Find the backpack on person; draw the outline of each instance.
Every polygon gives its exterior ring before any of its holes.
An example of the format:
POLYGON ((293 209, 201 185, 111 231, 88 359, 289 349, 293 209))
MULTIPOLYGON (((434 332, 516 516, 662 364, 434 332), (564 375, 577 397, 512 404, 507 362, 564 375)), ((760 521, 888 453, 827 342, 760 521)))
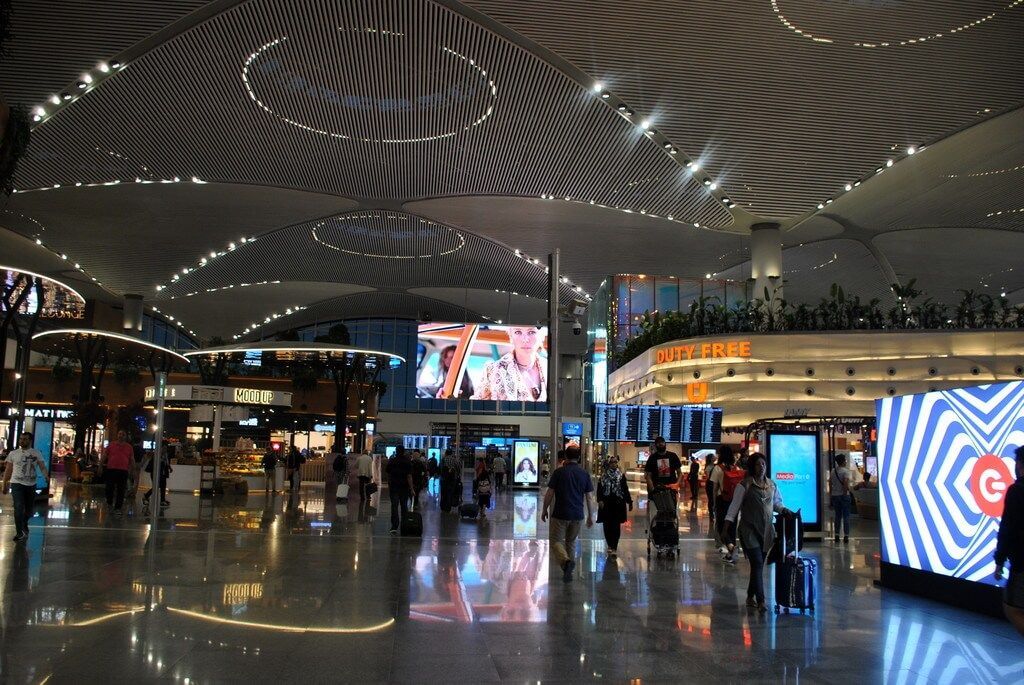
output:
POLYGON ((347 470, 347 456, 344 454, 338 454, 335 458, 332 464, 332 470, 336 473, 345 473, 347 470))
POLYGON ((482 495, 489 496, 491 493, 491 487, 492 489, 491 481, 487 478, 481 478, 477 483, 477 494, 482 495))
POLYGON ((743 480, 747 476, 744 470, 737 468, 727 470, 723 469, 722 490, 721 497, 724 502, 732 502, 736 488, 743 480))

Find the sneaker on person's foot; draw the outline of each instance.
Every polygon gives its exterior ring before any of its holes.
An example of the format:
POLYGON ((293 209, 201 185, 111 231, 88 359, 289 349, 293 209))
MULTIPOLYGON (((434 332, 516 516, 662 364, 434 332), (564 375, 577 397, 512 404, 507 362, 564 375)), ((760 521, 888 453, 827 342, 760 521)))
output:
POLYGON ((839 542, 839 536, 835 536, 834 539, 834 544, 838 544, 839 542))
POLYGON ((844 544, 848 544, 849 542, 849 538, 848 536, 844 536, 843 541, 844 544))
POLYGON ((21 532, 19 532, 14 536, 13 541, 16 542, 20 542, 26 539, 27 537, 27 533, 21 532))
POLYGON ((162 500, 161 503, 162 506, 168 506, 171 504, 170 502, 166 500, 162 500))
POLYGON ((754 597, 748 597, 746 601, 746 607, 751 608, 757 608, 757 603, 754 597))
POLYGON ((397 536, 398 534, 398 530, 396 529, 390 529, 389 534, 393 536, 397 536))
POLYGON ((729 550, 727 546, 723 544, 719 548, 719 552, 722 556, 727 555, 729 550))

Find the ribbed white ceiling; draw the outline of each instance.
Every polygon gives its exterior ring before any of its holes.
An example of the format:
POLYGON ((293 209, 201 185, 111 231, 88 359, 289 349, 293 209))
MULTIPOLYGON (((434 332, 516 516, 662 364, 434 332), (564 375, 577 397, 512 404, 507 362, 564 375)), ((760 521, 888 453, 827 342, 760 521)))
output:
POLYGON ((36 128, 33 144, 19 176, 19 187, 114 181, 109 170, 80 163, 101 148, 149 169, 158 178, 182 177, 293 187, 357 197, 401 199, 470 194, 569 196, 720 227, 733 223, 729 211, 656 141, 590 90, 537 57, 448 9, 427 1, 383 0, 349 1, 252 0, 222 12, 139 57, 36 128))
POLYGON ((709 2, 590 0, 465 0, 467 4, 545 46, 601 81, 644 113, 682 149, 701 160, 745 210, 764 216, 794 216, 806 212, 905 147, 921 144, 979 120, 988 114, 1024 101, 1024 82, 1019 71, 1024 59, 1024 5, 1010 0, 833 0, 717 0, 709 2), (813 41, 808 34, 833 42, 813 41))

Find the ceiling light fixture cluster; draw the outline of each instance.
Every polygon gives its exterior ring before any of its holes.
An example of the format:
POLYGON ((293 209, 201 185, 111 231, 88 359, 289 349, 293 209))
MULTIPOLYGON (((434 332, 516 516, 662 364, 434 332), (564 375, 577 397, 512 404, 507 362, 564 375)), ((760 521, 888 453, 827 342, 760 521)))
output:
MULTIPOLYGON (((547 275, 549 272, 549 267, 544 264, 541 260, 531 257, 521 250, 516 249, 514 254, 518 257, 540 269, 547 275)), ((591 294, 583 290, 581 286, 572 282, 567 277, 563 276, 560 279, 560 283, 568 286, 576 293, 580 295, 588 302, 592 300, 591 294)), ((518 293, 513 292, 512 295, 517 295, 518 293)))
POLYGON ((238 340, 266 324, 268 324, 275 320, 285 317, 306 309, 306 306, 295 306, 287 308, 283 313, 273 313, 264 318, 263 322, 254 322, 241 333, 232 336, 233 340, 238 340))
POLYGON ((27 189, 15 189, 11 192, 21 194, 27 193, 56 190, 63 188, 68 188, 112 186, 134 183, 139 184, 168 184, 185 183, 204 184, 208 183, 195 176, 185 179, 177 176, 170 179, 145 179, 138 177, 131 180, 125 180, 117 179, 109 181, 88 183, 78 182, 71 184, 54 184, 50 186, 27 189))
POLYGON ((190 335, 195 336, 195 332, 187 327, 184 323, 173 316, 162 311, 155 306, 151 306, 152 311, 160 314, 168 321, 174 324, 183 331, 187 331, 190 335))
POLYGON ((421 224, 442 229, 456 236, 457 242, 454 246, 436 253, 415 255, 390 255, 360 252, 340 247, 326 241, 317 234, 317 229, 326 227, 330 221, 342 221, 344 227, 344 222, 353 219, 382 219, 406 221, 411 221, 413 217, 397 214, 387 215, 371 213, 367 214, 344 215, 319 222, 310 230, 314 241, 330 249, 341 252, 361 257, 385 259, 420 259, 447 256, 463 248, 466 243, 465 237, 452 227, 417 217, 415 218, 421 224))
MULTIPOLYGON (((593 93, 604 101, 621 116, 638 127, 646 137, 654 142, 679 165, 685 167, 696 181, 701 182, 711 196, 731 210, 738 206, 724 192, 716 194, 719 189, 719 184, 706 173, 701 173, 702 165, 696 161, 689 159, 663 134, 654 127, 654 122, 649 118, 644 118, 637 121, 634 117, 637 112, 613 93, 606 89, 602 82, 595 82, 592 89, 593 93)), ((546 199, 555 199, 553 197, 541 196, 546 199)))
POLYGON ((51 94, 46 103, 38 105, 32 108, 32 119, 37 125, 45 122, 86 93, 91 91, 112 75, 124 69, 127 65, 119 60, 112 60, 108 62, 101 62, 93 69, 82 74, 80 78, 58 94, 51 94))
MULTIPOLYGON (((235 284, 228 285, 214 288, 207 288, 203 291, 196 290, 181 296, 170 296, 170 300, 194 296, 202 292, 211 293, 232 289, 236 288, 235 284)), ((240 288, 272 284, 280 284, 281 280, 263 280, 265 281, 250 283, 240 283, 236 285, 240 288)))
MULTIPOLYGON (((491 100, 485 112, 468 125, 455 130, 431 136, 402 139, 380 139, 352 136, 307 125, 276 112, 259 97, 254 89, 250 79, 250 72, 255 61, 268 51, 274 49, 288 41, 288 36, 282 36, 263 45, 249 55, 244 64, 241 76, 243 84, 250 99, 266 112, 283 122, 309 132, 339 139, 352 140, 369 143, 415 143, 439 140, 451 137, 480 125, 493 114, 497 91, 496 84, 474 60, 445 46, 438 46, 442 52, 463 61, 487 83, 491 100)), ((364 29, 349 29, 339 28, 339 31, 363 32, 398 38, 404 37, 403 33, 388 30, 368 28, 364 29)))
POLYGON ((199 257, 197 263, 193 266, 181 267, 180 272, 177 272, 170 277, 170 283, 158 284, 155 288, 156 292, 160 292, 171 285, 178 282, 182 275, 187 275, 205 266, 216 258, 221 257, 235 250, 241 245, 250 244, 256 241, 256 237, 247 237, 243 236, 238 242, 230 242, 226 248, 220 251, 214 250, 206 254, 199 257))
POLYGON ((850 192, 872 177, 880 174, 893 167, 896 162, 901 161, 925 150, 925 145, 907 147, 904 154, 888 159, 882 164, 875 168, 875 170, 862 178, 845 184, 842 190, 836 193, 836 197, 827 199, 817 204, 816 209, 821 210, 833 203, 835 199, 847 192, 850 192))
POLYGON ((554 195, 546 194, 542 194, 540 199, 553 200, 560 199, 563 201, 578 204, 586 204, 605 209, 613 209, 628 214, 637 214, 651 218, 667 220, 681 225, 690 226, 698 229, 702 227, 699 222, 688 222, 677 219, 672 215, 663 216, 653 213, 647 212, 644 208, 639 211, 615 205, 606 205, 593 200, 587 201, 579 200, 566 196, 559 198, 554 195))
MULTIPOLYGON (((862 48, 887 48, 911 45, 938 39, 951 34, 957 34, 980 25, 995 18, 999 11, 993 12, 977 19, 951 28, 945 32, 938 32, 916 37, 877 42, 867 42, 863 41, 848 43, 839 40, 817 35, 800 28, 785 16, 780 7, 780 0, 770 0, 771 8, 781 23, 794 33, 815 42, 831 44, 837 43, 862 48)), ((1024 2, 1024 0, 1013 0, 1005 6, 1003 11, 1012 9, 1024 2)))

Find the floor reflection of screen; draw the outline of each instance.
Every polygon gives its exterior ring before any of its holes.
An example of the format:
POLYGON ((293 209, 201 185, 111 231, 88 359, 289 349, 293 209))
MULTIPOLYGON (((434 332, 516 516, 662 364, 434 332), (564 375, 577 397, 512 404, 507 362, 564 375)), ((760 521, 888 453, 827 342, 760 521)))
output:
POLYGON ((538 472, 539 456, 539 443, 534 441, 520 441, 515 443, 513 447, 514 475, 514 482, 519 485, 536 486, 539 480, 538 472))
POLYGON ((519 539, 536 537, 537 529, 537 513, 538 505, 537 496, 533 494, 521 494, 514 497, 514 508, 513 531, 514 538, 519 539))
POLYGON ((413 576, 410 581, 410 618, 417 621, 448 623, 507 622, 542 622, 546 620, 547 591, 549 564, 547 542, 534 540, 491 540, 487 543, 470 542, 468 555, 435 556, 425 555, 417 557, 413 576))

